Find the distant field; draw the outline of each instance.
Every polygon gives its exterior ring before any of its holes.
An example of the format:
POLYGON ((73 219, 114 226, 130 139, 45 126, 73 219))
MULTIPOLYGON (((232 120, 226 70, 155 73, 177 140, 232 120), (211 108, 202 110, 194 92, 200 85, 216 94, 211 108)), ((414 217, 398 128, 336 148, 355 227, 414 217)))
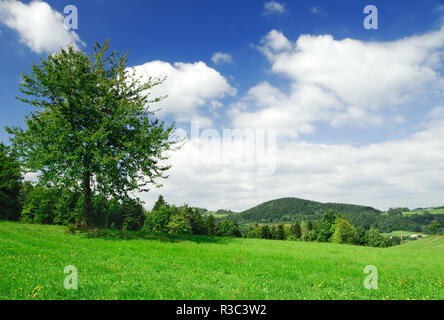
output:
POLYGON ((406 211, 402 213, 406 215, 411 214, 424 214, 425 211, 427 211, 431 214, 444 214, 444 208, 439 208, 435 209, 430 209, 418 210, 406 211))
POLYGON ((121 239, 114 237, 91 238, 81 234, 65 234, 65 227, 33 225, 5 222, 0 222, 0 299, 7 299, 444 299, 444 239, 429 238, 386 249, 331 244, 253 239, 233 239, 190 236, 145 235, 145 239, 121 239), (63 288, 64 268, 69 264, 78 268, 79 290, 67 290, 63 288), (376 265, 379 275, 379 290, 366 290, 363 285, 365 275, 363 271, 366 265, 376 265))
POLYGON ((204 212, 203 215, 207 216, 212 215, 216 218, 224 218, 228 216, 230 214, 226 213, 218 213, 211 211, 206 211, 208 212, 204 212))
MULTIPOLYGON (((438 208, 436 208, 417 210, 403 211, 402 214, 405 215, 420 214, 424 214, 426 211, 430 213, 431 214, 444 214, 444 208, 442 207, 438 208)), ((387 215, 389 213, 385 212, 380 213, 383 215, 387 215)))
POLYGON ((409 237, 416 234, 417 235, 422 235, 421 233, 408 231, 393 231, 389 233, 382 233, 382 235, 387 236, 409 236, 409 237))

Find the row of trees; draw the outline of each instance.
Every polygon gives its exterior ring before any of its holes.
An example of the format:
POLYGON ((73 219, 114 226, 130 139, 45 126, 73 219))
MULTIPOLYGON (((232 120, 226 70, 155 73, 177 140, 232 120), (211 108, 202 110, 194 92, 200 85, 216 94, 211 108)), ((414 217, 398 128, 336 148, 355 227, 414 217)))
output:
MULTIPOLYGON (((21 215, 21 222, 45 224, 72 225, 84 230, 83 222, 84 198, 83 193, 65 188, 48 188, 40 186, 33 187, 31 184, 26 184, 26 192, 24 189, 23 196, 24 200, 21 215)), ((140 200, 127 197, 118 200, 114 198, 108 198, 99 194, 93 194, 91 197, 91 209, 90 226, 96 228, 112 228, 136 231, 142 228, 145 218, 145 211, 140 200)))
POLYGON ((340 212, 343 217, 356 227, 361 226, 366 230, 373 228, 385 233, 389 233, 396 230, 401 230, 415 232, 430 233, 429 226, 435 219, 442 226, 444 226, 444 214, 431 214, 427 212, 419 214, 412 213, 406 214, 402 213, 410 210, 407 208, 390 208, 387 214, 384 214, 380 211, 370 207, 336 203, 324 203, 294 198, 284 198, 266 202, 242 212, 229 214, 226 219, 236 220, 242 224, 260 223, 267 224, 277 224, 282 223, 291 224, 297 221, 318 220, 322 219, 324 213, 331 209, 335 212, 340 212))
MULTIPOLYGON (((180 208, 168 205, 160 195, 151 212, 145 212, 141 200, 128 197, 115 198, 94 192, 91 196, 91 212, 89 220, 90 227, 97 228, 106 228, 136 231, 173 233, 178 234, 194 234, 216 236, 238 237, 242 236, 239 226, 236 222, 226 220, 219 222, 211 215, 203 216, 199 210, 184 206, 180 208)), ((35 186, 28 181, 23 181, 20 162, 15 158, 7 147, 0 142, 0 220, 21 221, 27 223, 67 225, 83 229, 84 206, 85 198, 81 191, 65 187, 48 187, 40 185, 35 186)))
MULTIPOLYGON (((21 164, 8 147, 0 142, 0 219, 5 220, 45 224, 74 225, 80 228, 84 226, 84 205, 85 199, 83 193, 79 189, 57 186, 34 185, 28 181, 23 181, 21 164)), ((145 214, 142 204, 139 200, 125 196, 118 198, 108 197, 94 192, 91 196, 91 209, 90 226, 97 228, 115 228, 131 230, 138 230, 143 226, 145 214)))
MULTIPOLYGON (((125 196, 117 198, 95 192, 90 195, 91 206, 88 220, 89 228, 107 228, 137 231, 174 233, 179 234, 198 234, 202 235, 238 237, 242 236, 239 226, 236 222, 226 220, 219 222, 211 215, 203 216, 199 210, 186 206, 179 208, 167 204, 161 195, 150 213, 146 212, 141 201, 125 196)), ((28 181, 23 181, 21 164, 8 147, 0 142, 0 220, 20 221, 28 223, 68 225, 84 229, 85 196, 82 190, 67 187, 55 186, 34 185, 28 181)))
POLYGON ((374 229, 366 230, 361 226, 355 227, 346 219, 343 216, 336 214, 331 209, 323 216, 321 220, 314 221, 310 220, 300 222, 296 221, 286 232, 283 224, 268 226, 270 225, 261 225, 257 224, 249 227, 246 233, 246 237, 282 240, 286 239, 293 240, 327 242, 340 243, 378 247, 386 247, 399 244, 401 240, 397 237, 387 238, 381 235, 378 230, 374 229))
POLYGON ((203 216, 197 209, 193 209, 186 205, 180 208, 168 205, 160 195, 151 212, 147 213, 144 225, 142 230, 148 232, 158 232, 180 234, 195 234, 202 235, 236 237, 242 236, 239 226, 236 222, 225 220, 218 223, 212 215, 203 216))

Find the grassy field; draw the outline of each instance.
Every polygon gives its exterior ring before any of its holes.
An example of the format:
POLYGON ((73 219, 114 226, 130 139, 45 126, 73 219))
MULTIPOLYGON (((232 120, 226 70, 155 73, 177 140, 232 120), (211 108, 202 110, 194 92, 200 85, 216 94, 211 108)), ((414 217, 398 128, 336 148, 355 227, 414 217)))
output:
POLYGON ((82 234, 67 234, 64 227, 33 225, 5 222, 0 222, 0 299, 7 299, 444 299, 444 239, 428 238, 385 249, 330 244, 252 239, 234 239, 188 236, 146 235, 144 239, 123 239, 116 236, 92 237, 82 234), (368 290, 364 288, 363 281, 366 276, 363 271, 366 264, 378 267, 379 281, 379 290, 368 290), (63 271, 66 265, 75 265, 78 271, 79 290, 65 290, 63 284, 65 275, 63 271))
POLYGON ((430 213, 431 214, 444 214, 444 208, 434 208, 430 209, 418 210, 404 211, 403 213, 404 215, 415 214, 424 214, 426 211, 430 213))
POLYGON ((202 214, 205 216, 213 215, 214 217, 219 219, 220 218, 224 218, 228 216, 228 214, 226 213, 218 213, 214 211, 208 211, 202 214))
POLYGON ((421 233, 408 231, 404 231, 398 230, 397 231, 393 231, 389 233, 382 233, 383 236, 407 236, 409 237, 416 234, 417 235, 424 235, 421 233))
MULTIPOLYGON (((421 215, 427 212, 431 214, 444 214, 444 208, 442 207, 438 207, 440 208, 433 208, 418 210, 403 211, 402 214, 405 215, 411 215, 416 214, 421 215)), ((388 215, 388 212, 382 212, 381 215, 388 215)))

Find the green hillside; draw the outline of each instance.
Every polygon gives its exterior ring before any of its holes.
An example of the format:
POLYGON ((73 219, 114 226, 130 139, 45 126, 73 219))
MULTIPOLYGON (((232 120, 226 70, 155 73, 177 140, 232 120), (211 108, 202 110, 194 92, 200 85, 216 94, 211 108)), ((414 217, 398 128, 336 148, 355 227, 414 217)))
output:
POLYGON ((429 238, 386 249, 322 243, 233 238, 216 238, 200 236, 146 235, 128 234, 123 238, 118 235, 103 237, 92 237, 82 234, 67 234, 64 227, 54 226, 30 225, 0 221, 0 299, 444 299, 444 239, 429 238), (366 276, 363 269, 368 265, 376 266, 378 271, 378 290, 364 289, 363 282, 366 276), (66 290, 63 285, 66 275, 63 271, 67 265, 76 266, 78 273, 78 290, 66 290))
POLYGON ((337 203, 323 203, 296 198, 282 198, 263 203, 237 214, 230 215, 230 218, 238 220, 241 223, 270 223, 289 222, 305 220, 316 220, 322 218, 324 213, 331 209, 342 214, 347 218, 359 215, 369 214, 374 215, 379 215, 380 211, 374 208, 367 206, 356 205, 337 203))
POLYGON ((270 223, 292 223, 296 221, 319 220, 330 209, 342 215, 355 226, 361 226, 366 229, 375 228, 382 232, 387 233, 397 230, 403 230, 417 233, 419 232, 427 234, 429 224, 434 220, 438 220, 441 225, 444 225, 444 212, 441 213, 442 208, 434 210, 434 214, 409 212, 411 214, 403 214, 400 210, 398 214, 382 213, 380 210, 367 206, 337 203, 323 203, 307 200, 295 198, 283 198, 266 202, 242 212, 228 215, 227 219, 234 220, 241 224, 270 223))

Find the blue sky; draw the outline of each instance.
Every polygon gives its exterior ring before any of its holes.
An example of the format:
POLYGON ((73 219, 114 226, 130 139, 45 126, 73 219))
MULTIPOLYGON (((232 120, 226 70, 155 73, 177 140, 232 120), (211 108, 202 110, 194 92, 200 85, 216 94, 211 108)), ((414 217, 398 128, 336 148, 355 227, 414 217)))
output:
POLYGON ((190 121, 198 121, 201 129, 214 129, 222 135, 223 128, 233 128, 272 131, 276 131, 276 150, 272 153, 273 171, 265 175, 257 174, 258 163, 240 164, 234 162, 191 160, 189 156, 212 146, 210 141, 191 142, 171 158, 173 169, 163 189, 140 195, 149 206, 160 191, 172 203, 241 210, 258 203, 278 197, 293 196, 316 200, 368 204, 383 209, 396 206, 421 206, 443 205, 444 153, 441 126, 444 122, 442 65, 444 38, 442 1, 230 1, 114 1, 110 0, 54 1, 22 1, 0 0, 0 142, 9 140, 3 126, 24 126, 24 116, 33 109, 16 100, 21 72, 28 73, 31 63, 72 41, 84 52, 91 52, 94 42, 110 38, 112 48, 121 52, 129 49, 129 65, 143 74, 167 75, 168 79, 156 93, 170 95, 158 116, 168 121, 176 120, 178 127, 190 133, 190 121), (78 30, 63 30, 63 9, 71 3, 78 9, 78 30), (365 30, 363 8, 370 3, 378 8, 378 30, 365 30))

